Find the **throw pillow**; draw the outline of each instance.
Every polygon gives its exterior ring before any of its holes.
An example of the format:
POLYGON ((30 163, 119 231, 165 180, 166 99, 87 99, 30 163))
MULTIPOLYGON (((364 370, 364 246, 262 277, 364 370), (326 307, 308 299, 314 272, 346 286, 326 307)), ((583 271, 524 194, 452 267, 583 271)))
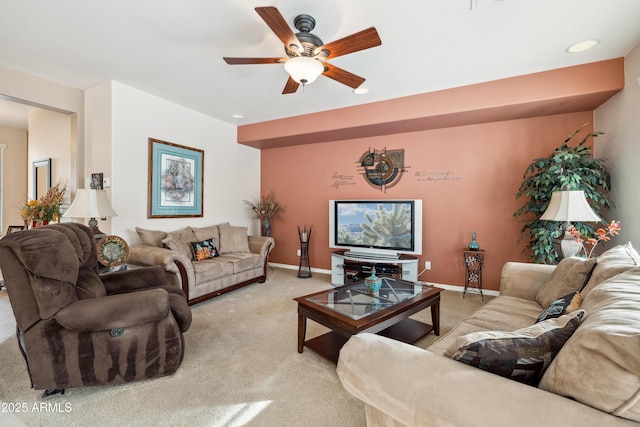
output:
POLYGON ((136 231, 143 244, 153 246, 159 247, 163 247, 162 240, 167 237, 167 232, 156 230, 151 230, 143 229, 139 227, 135 227, 135 231, 136 231))
POLYGON ((226 224, 220 224, 219 227, 220 236, 219 247, 220 254, 229 253, 250 252, 249 248, 248 239, 247 227, 237 227, 226 224))
POLYGON ((599 284, 618 274, 640 265, 640 256, 630 242, 625 245, 617 245, 606 251, 597 257, 597 263, 590 278, 587 283, 581 291, 581 294, 585 297, 595 287, 599 284))
POLYGON ((533 385, 536 385, 553 359, 578 327, 584 314, 584 310, 578 310, 572 313, 556 318, 537 323, 529 327, 510 332, 495 331, 475 332, 457 338, 443 354, 461 362, 510 379, 533 385))
POLYGON ((198 261, 206 259, 214 258, 219 256, 214 239, 210 239, 202 241, 191 242, 191 247, 192 251, 193 259, 198 261))
POLYGON ((582 297, 580 293, 574 292, 558 299, 554 301, 548 306, 545 309, 535 322, 537 323, 548 319, 560 317, 562 315, 570 313, 580 308, 582 301, 582 297))
POLYGON ((537 302, 543 307, 549 306, 552 302, 561 297, 570 293, 579 291, 596 264, 597 259, 591 258, 570 257, 562 259, 546 282, 541 287, 536 296, 537 302))
POLYGON ((192 258, 191 246, 191 242, 197 240, 194 235, 190 227, 185 228, 180 230, 167 233, 167 237, 161 241, 170 249, 185 255, 188 259, 192 258))

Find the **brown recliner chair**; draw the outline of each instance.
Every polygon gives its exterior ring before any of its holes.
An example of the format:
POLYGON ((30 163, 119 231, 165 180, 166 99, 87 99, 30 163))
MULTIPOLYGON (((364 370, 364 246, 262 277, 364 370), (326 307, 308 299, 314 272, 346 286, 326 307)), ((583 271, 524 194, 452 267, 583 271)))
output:
POLYGON ((92 233, 88 227, 74 223, 62 223, 9 234, 0 240, 0 265, 16 320, 19 345, 25 358, 33 388, 45 390, 45 396, 69 388, 98 385, 110 385, 173 374, 181 363, 184 353, 184 333, 191 325, 191 312, 181 289, 167 284, 164 271, 160 266, 135 269, 99 275, 96 247, 92 233))

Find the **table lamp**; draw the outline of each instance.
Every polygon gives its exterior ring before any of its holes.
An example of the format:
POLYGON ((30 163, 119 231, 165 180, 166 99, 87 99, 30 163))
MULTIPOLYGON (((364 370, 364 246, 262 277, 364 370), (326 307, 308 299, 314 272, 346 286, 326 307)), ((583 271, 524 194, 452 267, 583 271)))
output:
POLYGON ((584 191, 557 191, 552 193, 550 203, 540 219, 548 221, 561 221, 565 222, 565 231, 562 239, 558 238, 554 240, 553 244, 559 259, 576 255, 582 248, 582 244, 575 241, 575 240, 568 231, 571 222, 598 222, 602 220, 591 208, 585 196, 584 191))
POLYGON ((88 225, 96 238, 106 236, 103 232, 98 229, 98 222, 96 218, 104 218, 117 216, 117 213, 113 210, 106 194, 106 190, 88 189, 79 189, 73 202, 69 208, 62 216, 68 218, 90 218, 88 225))

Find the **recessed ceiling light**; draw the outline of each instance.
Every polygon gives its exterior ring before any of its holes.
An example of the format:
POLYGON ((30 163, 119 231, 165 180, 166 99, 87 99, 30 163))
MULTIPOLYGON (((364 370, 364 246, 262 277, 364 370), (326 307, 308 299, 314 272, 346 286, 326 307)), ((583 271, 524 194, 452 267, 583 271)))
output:
POLYGON ((357 95, 361 95, 369 93, 369 88, 362 86, 353 90, 353 93, 357 95))
POLYGON ((586 40, 573 44, 566 49, 568 53, 576 53, 583 52, 592 48, 598 44, 599 44, 600 40, 596 39, 588 39, 590 40, 586 40))
POLYGON ((245 116, 241 114, 232 114, 231 117, 237 119, 241 119, 245 118, 245 116))

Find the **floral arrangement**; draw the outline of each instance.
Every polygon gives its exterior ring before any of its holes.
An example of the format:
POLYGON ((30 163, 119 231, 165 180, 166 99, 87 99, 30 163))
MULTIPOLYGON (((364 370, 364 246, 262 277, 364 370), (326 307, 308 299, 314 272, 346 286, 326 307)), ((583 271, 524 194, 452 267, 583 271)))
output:
POLYGON ((272 190, 266 196, 261 197, 259 201, 249 201, 245 200, 244 203, 251 208, 254 213, 254 217, 262 221, 267 220, 275 219, 284 211, 285 207, 275 200, 275 196, 272 190))
POLYGON ((29 200, 21 209, 21 214, 24 220, 28 223, 34 221, 38 221, 42 220, 49 221, 59 221, 61 214, 60 210, 67 188, 67 183, 61 179, 57 184, 49 188, 46 194, 37 200, 29 200))
POLYGON ((609 241, 611 237, 609 236, 619 235, 618 231, 622 228, 619 221, 612 220, 611 222, 605 225, 605 228, 598 228, 594 236, 590 237, 584 235, 573 226, 569 227, 568 231, 577 242, 582 244, 585 255, 589 258, 591 258, 594 250, 600 241, 609 241), (586 245, 590 245, 590 249, 588 250, 586 245))

